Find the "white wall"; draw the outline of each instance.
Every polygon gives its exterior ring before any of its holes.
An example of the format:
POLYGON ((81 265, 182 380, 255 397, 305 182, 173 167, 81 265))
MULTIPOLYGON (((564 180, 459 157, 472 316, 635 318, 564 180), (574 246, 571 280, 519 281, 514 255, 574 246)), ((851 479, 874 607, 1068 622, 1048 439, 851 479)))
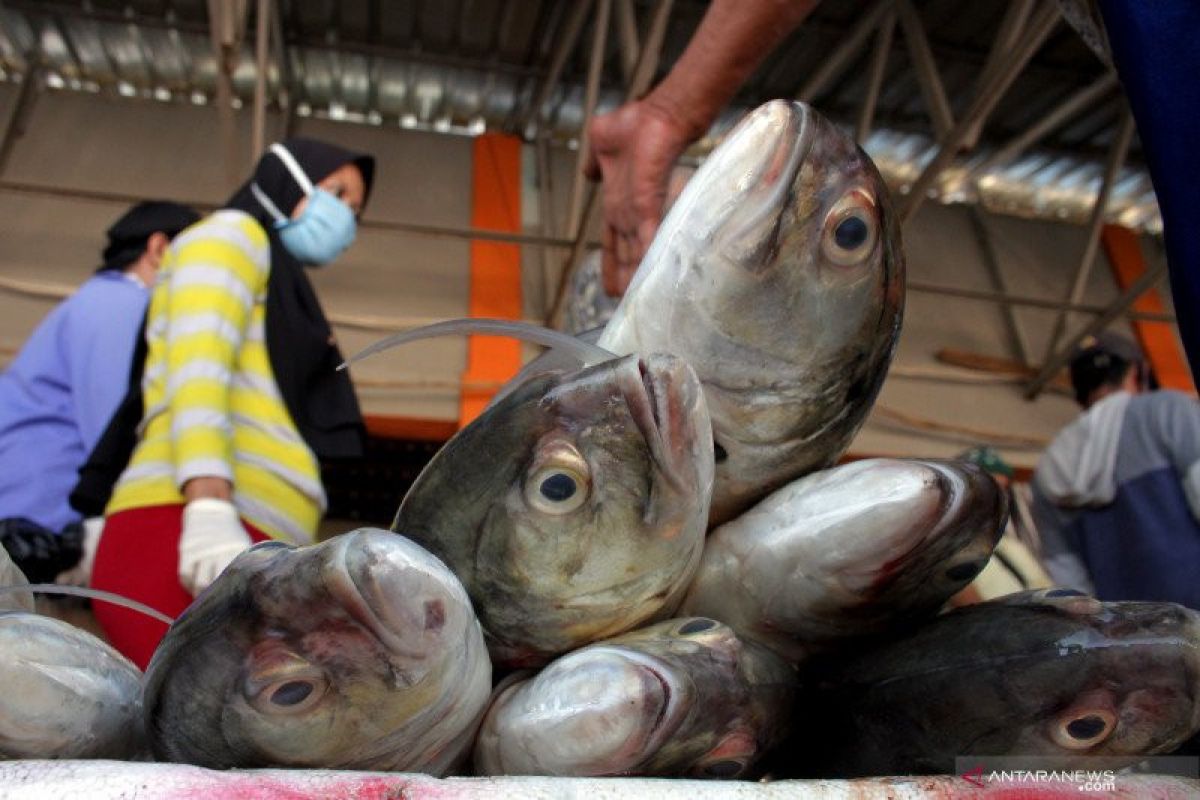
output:
MULTIPOLYGON (((20 139, 0 180, 85 191, 102 191, 218 203, 227 195, 216 115, 212 108, 51 91, 37 100, 27 136, 20 139)), ((910 292, 895 370, 886 382, 879 405, 936 421, 1047 439, 1076 413, 1073 402, 1060 395, 1045 395, 1033 404, 1025 401, 1015 385, 976 386, 908 377, 914 370, 948 370, 932 358, 937 349, 951 347, 997 356, 1009 356, 999 307, 992 303, 910 292)), ((468 301, 469 244, 461 239, 366 229, 346 258, 312 276, 328 315, 413 320, 463 315, 468 301)), ((367 219, 461 227, 470 225, 471 141, 462 137, 303 119, 297 131, 375 153, 379 167, 367 219)), ((0 279, 76 285, 97 265, 105 229, 125 208, 110 202, 0 190, 0 279)), ((355 370, 364 407, 371 412, 452 420, 457 414, 456 382, 464 367, 465 342, 446 338, 398 349, 369 360, 355 370)), ((1064 296, 1083 245, 1084 231, 1077 227, 991 216, 987 221, 1012 293, 1054 299, 1064 296)), ((964 209, 928 203, 905 234, 909 278, 918 281, 991 291, 964 209)), ((966 446, 963 438, 914 433, 876 414, 853 446, 856 453, 950 455, 966 446)), ((54 302, 0 290, 0 357, 10 355, 54 302)), ((539 317, 544 300, 539 248, 524 247, 526 316, 539 317)), ((1017 313, 1039 360, 1056 312, 1022 308, 1017 313)), ((554 152, 555 212, 564 217, 575 154, 554 152)), ((1083 302, 1102 305, 1117 294, 1109 268, 1101 254, 1083 302)), ((380 332, 343 327, 337 332, 348 355, 381 336, 380 332)), ((0 83, 0 120, 12 106, 14 87, 0 83)), ((1017 464, 1033 464, 1037 449, 1003 451, 1017 464)), ((1151 263, 1163 257, 1157 242, 1147 241, 1143 247, 1151 263)), ((249 141, 247 118, 238 118, 240 141, 249 141)))

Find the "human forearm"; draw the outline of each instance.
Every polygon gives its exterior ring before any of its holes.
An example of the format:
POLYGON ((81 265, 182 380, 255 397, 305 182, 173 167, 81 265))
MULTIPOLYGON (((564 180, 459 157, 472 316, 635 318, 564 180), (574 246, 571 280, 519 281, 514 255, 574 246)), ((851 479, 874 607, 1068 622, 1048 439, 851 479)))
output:
POLYGON ((182 490, 185 500, 189 502, 196 499, 205 498, 227 500, 232 500, 232 482, 223 478, 211 476, 199 476, 189 480, 183 485, 182 490))
POLYGON ((701 136, 745 81, 782 40, 795 29, 817 4, 818 0, 714 0, 709 8, 684 52, 663 81, 645 98, 646 102, 672 115, 684 128, 691 140, 701 136))

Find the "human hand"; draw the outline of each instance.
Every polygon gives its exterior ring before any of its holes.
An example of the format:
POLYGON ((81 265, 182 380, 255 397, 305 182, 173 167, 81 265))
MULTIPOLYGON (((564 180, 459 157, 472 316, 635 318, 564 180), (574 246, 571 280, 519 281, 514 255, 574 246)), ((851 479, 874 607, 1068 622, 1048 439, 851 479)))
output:
POLYGON ((585 172, 591 179, 603 179, 603 242, 602 276, 605 291, 616 297, 624 293, 653 238, 663 215, 670 172, 675 162, 697 135, 693 128, 653 100, 652 96, 622 106, 593 120, 589 130, 590 152, 585 172))
POLYGON ((182 586, 194 597, 204 590, 236 556, 251 546, 252 542, 241 522, 236 509, 230 501, 205 497, 189 501, 184 508, 179 546, 178 577, 182 586))
POLYGON ((87 587, 90 583, 96 551, 103 529, 105 519, 101 516, 88 518, 83 520, 82 552, 79 562, 72 568, 59 573, 54 580, 58 584, 82 587, 87 587))

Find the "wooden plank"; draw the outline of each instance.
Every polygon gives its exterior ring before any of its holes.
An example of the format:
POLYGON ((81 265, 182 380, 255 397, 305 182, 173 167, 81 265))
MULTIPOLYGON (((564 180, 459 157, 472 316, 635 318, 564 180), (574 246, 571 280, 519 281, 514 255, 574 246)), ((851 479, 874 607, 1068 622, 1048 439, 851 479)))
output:
MULTIPOLYGON (((1175 326, 1169 323, 1135 320, 1131 323, 1138 342, 1162 387, 1193 393, 1197 391, 1177 338, 1175 326)), ((1118 284, 1123 292, 1147 270, 1137 234, 1128 228, 1106 224, 1101 231, 1101 241, 1118 284)), ((1134 311, 1165 312, 1165 305, 1157 289, 1151 287, 1133 305, 1134 311)))
MULTIPOLYGON (((1026 365, 1015 359, 991 356, 952 348, 943 348, 936 353, 935 357, 939 362, 958 367, 991 374, 1009 375, 1030 379, 1038 375, 1040 365, 1026 365)), ((1064 371, 1054 378, 1049 385, 1055 389, 1073 395, 1068 374, 1064 371)))

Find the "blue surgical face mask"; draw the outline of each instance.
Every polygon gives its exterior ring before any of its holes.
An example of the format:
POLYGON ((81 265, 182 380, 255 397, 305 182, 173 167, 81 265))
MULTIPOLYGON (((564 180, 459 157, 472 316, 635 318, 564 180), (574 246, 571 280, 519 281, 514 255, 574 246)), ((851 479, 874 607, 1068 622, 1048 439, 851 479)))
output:
POLYGON ((354 242, 356 230, 356 220, 353 212, 347 204, 325 190, 314 186, 290 153, 281 144, 274 144, 270 149, 283 163, 307 195, 308 202, 298 218, 291 219, 282 214, 261 188, 252 182, 251 191, 259 202, 273 217, 283 245, 293 256, 307 265, 320 266, 330 263, 354 242))

